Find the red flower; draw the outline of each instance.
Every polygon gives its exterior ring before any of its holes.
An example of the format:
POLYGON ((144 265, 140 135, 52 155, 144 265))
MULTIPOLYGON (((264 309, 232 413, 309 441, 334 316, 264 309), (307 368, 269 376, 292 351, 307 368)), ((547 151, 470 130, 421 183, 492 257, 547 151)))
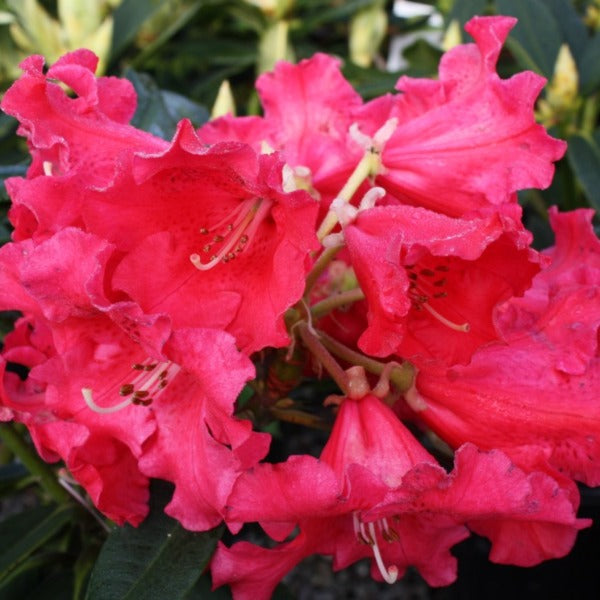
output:
POLYGON ((396 354, 419 361, 435 357, 447 363, 467 362, 476 348, 499 338, 493 320, 495 306, 512 296, 522 294, 539 268, 537 255, 527 247, 531 236, 512 219, 495 214, 485 218, 454 219, 424 209, 405 206, 384 206, 360 212, 355 222, 345 228, 344 235, 354 269, 368 304, 368 326, 357 344, 366 353, 377 356, 396 354))
POLYGON ((290 457, 286 463, 275 465, 260 465, 239 478, 229 500, 229 519, 243 521, 258 520, 272 537, 282 541, 298 524, 299 535, 270 551, 242 542, 229 549, 220 544, 211 566, 214 586, 230 583, 235 599, 268 598, 281 577, 303 558, 313 553, 333 555, 335 569, 341 569, 364 557, 373 557, 372 575, 392 584, 408 565, 415 565, 430 585, 447 585, 456 577, 456 561, 449 551, 451 546, 468 536, 467 524, 493 540, 492 556, 518 564, 531 564, 568 552, 578 529, 588 521, 576 521, 571 501, 552 479, 540 473, 528 475, 517 469, 501 452, 480 453, 472 446, 465 446, 457 454, 454 472, 448 475, 412 436, 390 409, 374 396, 368 395, 357 401, 347 399, 343 401, 329 440, 319 461, 310 457, 290 457), (491 481, 501 493, 490 495, 487 491, 491 481), (506 527, 516 534, 513 538, 503 535, 506 527))
POLYGON ((475 17, 464 27, 477 43, 458 46, 444 54, 440 64, 438 81, 401 77, 396 87, 403 93, 395 98, 381 97, 366 105, 357 115, 357 121, 363 129, 371 134, 392 116, 398 118, 398 127, 385 146, 382 157, 384 171, 375 181, 404 203, 418 205, 453 216, 459 216, 477 209, 503 204, 511 199, 511 194, 520 189, 535 187, 544 188, 550 184, 554 170, 552 163, 562 157, 566 148, 566 143, 549 137, 543 128, 534 121, 533 104, 545 82, 543 78, 531 72, 522 72, 506 80, 500 79, 495 69, 502 44, 516 20, 509 17, 475 17))
POLYGON ((265 117, 224 117, 210 122, 199 129, 198 134, 202 142, 209 143, 237 140, 253 145, 258 151, 264 141, 273 149, 281 151, 285 162, 294 167, 302 166, 310 169, 315 188, 331 198, 343 185, 345 180, 361 157, 362 149, 349 138, 348 133, 353 120, 353 111, 362 105, 362 99, 340 73, 340 61, 324 54, 316 54, 309 59, 302 60, 296 66, 281 60, 272 72, 263 74, 255 83, 264 108, 265 117))
POLYGON ((32 368, 24 384, 11 373, 5 373, 3 404, 12 417, 27 424, 43 459, 55 461, 62 457, 74 478, 85 487, 97 507, 115 521, 138 524, 147 512, 148 476, 160 476, 176 483, 175 494, 168 510, 191 529, 208 529, 220 522, 225 500, 238 473, 262 458, 268 449, 269 436, 252 432, 250 423, 232 417, 234 402, 245 381, 255 372, 248 358, 236 349, 233 337, 223 331, 207 329, 171 329, 170 320, 165 314, 146 315, 130 299, 111 304, 102 295, 115 251, 106 241, 76 229, 66 229, 39 245, 29 241, 5 246, 0 252, 6 288, 1 307, 30 310, 31 316, 21 324, 14 338, 9 336, 4 359, 32 368), (22 328, 32 326, 32 334, 23 337, 22 328))
MULTIPOLYGON (((120 403, 118 381, 131 372, 131 365, 146 358, 146 353, 105 315, 95 310, 85 292, 85 283, 97 273, 102 256, 107 257, 107 243, 77 230, 68 229, 36 247, 31 241, 4 246, 0 252, 5 296, 1 298, 2 308, 26 310, 26 317, 17 323, 15 331, 7 336, 3 359, 31 369, 24 382, 13 373, 6 372, 3 381, 5 392, 2 402, 13 418, 26 424, 42 458, 54 462, 62 458, 73 477, 86 489, 95 505, 117 523, 129 522, 137 526, 147 513, 148 479, 139 471, 138 462, 144 443, 157 427, 152 414, 134 407, 124 410, 117 415, 101 415, 86 406, 81 388, 104 388, 108 380, 115 384, 114 400, 120 403)), ((163 327, 158 319, 154 327, 163 327)))
POLYGON ((87 229, 106 238, 126 253, 116 268, 113 281, 114 289, 124 292, 148 312, 167 312, 176 327, 223 327, 235 336, 240 347, 247 353, 269 346, 283 346, 289 342, 283 319, 284 312, 302 296, 308 253, 317 245, 314 230, 318 204, 304 191, 284 193, 281 187, 282 164, 276 155, 257 155, 249 146, 241 144, 219 144, 207 149, 198 139, 189 123, 183 120, 168 151, 154 156, 134 156, 133 170, 120 173, 112 186, 89 194, 82 210, 87 229))
POLYGON ((1 106, 5 112, 17 118, 20 122, 19 133, 27 137, 33 160, 27 177, 36 177, 44 174, 63 175, 76 171, 91 185, 102 185, 113 177, 123 154, 127 155, 135 151, 154 153, 166 148, 167 143, 159 138, 128 125, 136 109, 136 96, 132 85, 128 80, 111 77, 95 78, 94 73, 98 60, 90 50, 81 49, 64 55, 44 73, 44 57, 32 55, 20 65, 25 72, 4 95, 1 106), (63 83, 75 93, 75 98, 67 96, 58 82, 63 83))
POLYGON ((13 178, 7 185, 16 202, 11 215, 17 227, 15 239, 43 239, 69 225, 102 236, 124 253, 115 274, 113 291, 126 293, 147 312, 168 312, 175 327, 227 327, 247 354, 266 346, 284 346, 288 341, 282 314, 302 296, 308 251, 316 247, 314 231, 318 205, 305 191, 285 193, 282 188, 282 164, 277 156, 260 156, 244 143, 220 144, 208 149, 196 136, 189 122, 182 122, 171 144, 125 124, 135 108, 135 96, 129 83, 111 78, 94 78, 95 59, 91 53, 83 51, 65 56, 44 75, 40 57, 24 62, 26 72, 5 97, 3 108, 21 120, 21 132, 28 136, 35 160, 27 179, 13 178), (73 100, 52 80, 61 79, 79 94, 73 100))
POLYGON ((417 377, 417 388, 425 404, 418 416, 454 447, 469 440, 483 448, 499 448, 506 452, 520 465, 544 466, 551 472, 557 469, 567 476, 594 486, 600 484, 600 398, 597 391, 600 380, 600 359, 598 351, 598 336, 600 329, 600 245, 589 224, 590 211, 581 211, 565 215, 552 214, 552 221, 556 229, 557 246, 548 253, 552 263, 534 279, 533 286, 522 299, 510 300, 502 309, 499 322, 509 345, 491 345, 478 351, 468 366, 456 366, 450 369, 424 364, 417 377))

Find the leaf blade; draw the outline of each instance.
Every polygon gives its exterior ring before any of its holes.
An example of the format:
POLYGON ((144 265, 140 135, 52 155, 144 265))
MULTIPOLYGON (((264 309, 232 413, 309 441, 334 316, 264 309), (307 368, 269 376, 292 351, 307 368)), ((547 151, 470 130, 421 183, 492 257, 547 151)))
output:
POLYGON ((137 529, 127 526, 114 530, 103 547, 90 579, 86 600, 176 600, 185 598, 200 577, 211 556, 222 533, 222 528, 200 533, 187 531, 175 520, 164 514, 164 508, 171 494, 170 489, 165 483, 154 482, 150 515, 137 529))

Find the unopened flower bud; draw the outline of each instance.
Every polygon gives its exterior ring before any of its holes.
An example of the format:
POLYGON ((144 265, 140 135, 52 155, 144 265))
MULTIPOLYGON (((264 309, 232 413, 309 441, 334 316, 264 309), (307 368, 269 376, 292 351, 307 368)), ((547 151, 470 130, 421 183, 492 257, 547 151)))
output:
POLYGON ((351 61, 362 67, 366 68, 370 66, 386 33, 388 20, 386 11, 381 3, 375 3, 357 12, 352 19, 350 26, 349 39, 349 50, 351 61))
POLYGON ((224 80, 220 86, 214 103, 212 108, 211 115, 213 119, 229 114, 235 116, 236 112, 235 102, 230 85, 228 80, 224 80))
POLYGON ((564 110, 572 107, 576 100, 578 87, 578 71, 573 57, 567 44, 563 44, 560 48, 555 65, 553 77, 547 89, 546 98, 551 107, 557 110, 564 110))

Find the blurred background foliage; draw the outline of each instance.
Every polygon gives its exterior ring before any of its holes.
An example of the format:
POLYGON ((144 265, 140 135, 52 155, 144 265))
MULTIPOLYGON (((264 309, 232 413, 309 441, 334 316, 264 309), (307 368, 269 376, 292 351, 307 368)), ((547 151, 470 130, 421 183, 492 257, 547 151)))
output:
MULTIPOLYGON (((260 105, 253 86, 257 74, 269 69, 281 58, 296 61, 322 50, 344 59, 344 73, 365 99, 391 91, 400 74, 435 77, 442 51, 470 39, 461 26, 475 14, 510 14, 519 18, 497 67, 504 78, 524 69, 535 70, 550 81, 537 103, 536 116, 554 135, 567 140, 570 146, 549 190, 521 192, 526 221, 541 248, 553 241, 547 222, 547 206, 555 204, 566 210, 581 207, 600 208, 600 130, 597 116, 600 108, 600 0, 442 0, 426 2, 357 0, 0 0, 0 94, 19 76, 18 62, 31 53, 43 54, 49 64, 68 51, 85 45, 98 54, 102 73, 130 78, 139 95, 134 125, 169 139, 179 119, 185 116, 198 126, 210 117, 232 111, 242 114, 259 114, 260 105)), ((107 599, 102 595, 120 567, 117 579, 126 584, 113 592, 115 598, 203 598, 210 594, 208 580, 201 573, 218 536, 213 532, 203 535, 186 532, 162 513, 167 492, 154 488, 152 517, 138 529, 116 530, 96 512, 67 473, 51 468, 37 458, 21 426, 3 425, 0 431, 0 599, 107 599), (168 565, 169 574, 147 571, 147 563, 168 565), (181 544, 195 560, 181 562, 181 544), (177 546, 164 542, 165 531, 179 541, 177 546)), ((3 113, 0 117, 0 242, 8 241, 11 229, 5 214, 10 204, 2 180, 26 172, 28 160, 26 144, 16 136, 17 123, 3 113)), ((0 325, 5 333, 15 315, 4 315, 0 325)), ((228 592, 218 591, 214 597, 228 598, 228 592)), ((282 587, 278 597, 290 597, 282 587)))

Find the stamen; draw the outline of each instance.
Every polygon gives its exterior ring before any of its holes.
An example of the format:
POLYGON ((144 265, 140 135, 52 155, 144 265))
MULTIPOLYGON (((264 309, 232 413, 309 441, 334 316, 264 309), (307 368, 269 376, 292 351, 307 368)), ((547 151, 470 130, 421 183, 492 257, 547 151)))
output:
MULTIPOLYGON (((359 542, 371 546, 376 563, 384 580, 390 584, 395 583, 398 577, 398 568, 394 564, 386 568, 378 545, 375 527, 373 522, 366 524, 361 522, 357 512, 353 512, 353 525, 355 536, 359 542)), ((378 523, 384 538, 387 542, 399 541, 399 537, 396 531, 391 528, 384 517, 378 523)))
POLYGON ((209 228, 203 227, 200 231, 205 235, 220 228, 220 232, 215 234, 211 242, 203 246, 202 251, 207 254, 214 245, 223 245, 220 249, 212 254, 208 262, 204 263, 200 255, 196 253, 190 255, 190 260, 195 267, 200 270, 209 270, 221 262, 226 263, 236 258, 236 256, 245 250, 252 240, 260 224, 270 210, 271 203, 261 199, 253 199, 241 202, 239 206, 235 208, 233 212, 216 224, 209 228), (232 222, 234 216, 236 217, 232 222))
POLYGON ((114 405, 102 406, 93 399, 93 390, 89 388, 82 388, 82 394, 85 402, 90 409, 100 414, 110 414, 121 410, 132 404, 146 406, 150 405, 164 390, 170 381, 176 376, 180 369, 179 365, 169 362, 154 362, 149 359, 143 363, 134 363, 130 369, 138 374, 132 381, 123 383, 124 378, 100 394, 100 398, 107 397, 111 398, 117 396, 126 397, 126 399, 114 405))

